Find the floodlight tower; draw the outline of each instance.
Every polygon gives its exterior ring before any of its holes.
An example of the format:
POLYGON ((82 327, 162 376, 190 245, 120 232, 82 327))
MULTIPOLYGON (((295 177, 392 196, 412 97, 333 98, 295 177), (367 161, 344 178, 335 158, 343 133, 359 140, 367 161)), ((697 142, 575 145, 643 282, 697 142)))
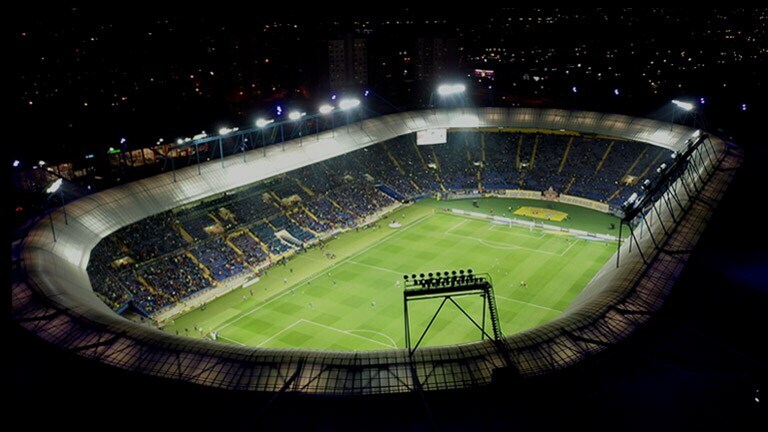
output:
MULTIPOLYGON (((63 178, 59 178, 51 184, 45 191, 48 195, 48 200, 54 194, 58 191, 59 192, 62 204, 62 209, 64 214, 65 222, 68 226, 68 219, 66 211, 66 205, 64 200, 63 191, 61 187, 63 183, 63 178)), ((57 240, 54 225, 51 212, 48 213, 48 214, 54 242, 58 241, 57 240)))
POLYGON ((339 101, 339 109, 345 112, 346 115, 347 131, 349 133, 350 113, 352 112, 360 106, 361 102, 358 98, 346 98, 339 101))
POLYGON ((263 155, 266 156, 266 147, 265 128, 276 121, 274 119, 270 119, 258 118, 255 123, 256 127, 260 129, 262 138, 263 155))
MULTIPOLYGON (((329 104, 322 104, 318 109, 319 114, 322 116, 329 116, 331 123, 332 136, 336 137, 335 136, 334 123, 334 114, 333 112, 335 108, 329 104)), ((320 122, 316 121, 316 136, 319 141, 319 123, 320 122)), ((327 128, 327 123, 326 126, 327 128)))

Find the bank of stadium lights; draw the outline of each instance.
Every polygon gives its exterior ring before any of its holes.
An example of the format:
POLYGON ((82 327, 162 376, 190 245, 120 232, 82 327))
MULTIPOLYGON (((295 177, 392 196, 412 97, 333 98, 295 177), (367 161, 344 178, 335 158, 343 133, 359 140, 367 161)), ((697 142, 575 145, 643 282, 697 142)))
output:
POLYGON ((225 136, 233 132, 235 132, 239 130, 240 129, 236 127, 234 128, 223 127, 218 130, 218 134, 221 136, 225 136))
POLYGON ((272 119, 265 119, 261 118, 256 120, 255 125, 259 128, 263 128, 271 124, 276 120, 272 119))
POLYGON ((463 93, 466 89, 466 85, 460 83, 456 84, 443 84, 437 87, 437 93, 442 96, 454 95, 456 94, 463 93))
POLYGON ((64 181, 60 178, 55 181, 46 189, 46 193, 51 194, 57 192, 61 187, 63 182, 64 181))
POLYGON ((622 206, 625 211, 632 209, 639 201, 638 198, 638 194, 635 192, 624 202, 622 206))
POLYGON ((318 110, 320 114, 327 114, 332 112, 335 108, 331 105, 327 104, 324 104, 320 106, 318 110))
POLYGON ((694 104, 689 102, 686 102, 678 100, 672 100, 672 103, 679 108, 686 111, 690 111, 694 109, 694 104))
POLYGON ((206 132, 204 131, 202 131, 202 132, 193 136, 192 139, 195 140, 206 138, 208 136, 206 132))
POLYGON ((361 103, 360 99, 354 98, 344 98, 339 101, 338 105, 341 110, 346 110, 344 111, 358 107, 361 103))
POLYGON ((306 116, 306 112, 292 111, 290 113, 289 111, 288 118, 293 121, 294 121, 298 120, 303 117, 306 116))
POLYGON ((473 274, 471 269, 450 271, 430 273, 424 274, 424 273, 408 275, 403 276, 406 286, 420 287, 425 288, 454 287, 474 284, 482 279, 473 274))

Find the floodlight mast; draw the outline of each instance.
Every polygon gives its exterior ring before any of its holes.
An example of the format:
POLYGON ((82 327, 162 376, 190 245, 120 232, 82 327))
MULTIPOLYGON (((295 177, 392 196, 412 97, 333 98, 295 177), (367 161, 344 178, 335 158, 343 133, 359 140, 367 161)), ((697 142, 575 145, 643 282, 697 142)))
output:
POLYGON ((693 103, 681 101, 679 100, 672 100, 672 103, 679 108, 684 110, 687 111, 692 111, 695 107, 693 103))
MULTIPOLYGON (((64 216, 65 220, 65 224, 68 225, 68 217, 66 211, 66 205, 63 194, 63 189, 61 188, 63 184, 63 178, 59 178, 47 187, 45 191, 48 195, 52 195, 59 191, 60 198, 62 203, 62 209, 64 216)), ((54 225, 51 212, 48 213, 48 214, 54 241, 55 243, 57 240, 54 225)))
POLYGON ((502 336, 493 290, 491 277, 487 274, 476 274, 469 270, 450 271, 413 275, 404 275, 404 292, 403 290, 406 347, 412 356, 421 343, 445 304, 450 302, 480 331, 481 339, 489 339, 499 343, 502 336), (415 344, 412 343, 408 305, 410 301, 441 298, 441 303, 426 326, 415 344), (453 298, 478 294, 483 300, 483 305, 481 325, 453 298), (490 334, 486 331, 486 315, 490 319, 492 330, 490 334))

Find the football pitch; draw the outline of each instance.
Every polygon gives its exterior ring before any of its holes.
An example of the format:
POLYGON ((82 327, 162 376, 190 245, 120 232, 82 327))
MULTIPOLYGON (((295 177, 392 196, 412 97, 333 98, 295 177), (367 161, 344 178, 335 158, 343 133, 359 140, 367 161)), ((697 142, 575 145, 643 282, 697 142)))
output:
MULTIPOLYGON (((488 273, 492 277, 501 327, 504 334, 515 334, 557 318, 615 251, 615 243, 581 239, 563 233, 503 225, 486 220, 449 214, 437 209, 448 207, 483 212, 495 207, 495 214, 521 218, 512 214, 515 208, 527 205, 543 205, 533 201, 491 198, 479 201, 479 208, 473 208, 469 200, 439 201, 428 200, 400 209, 381 220, 376 228, 352 230, 328 242, 323 250, 314 247, 267 271, 256 283, 237 289, 205 306, 176 318, 164 331, 195 337, 209 337, 214 330, 220 342, 260 347, 332 350, 373 350, 405 347, 402 280, 404 274, 470 269, 477 273, 488 273), (401 222, 401 228, 389 228, 391 220, 401 222)), ((435 320, 421 346, 453 344, 480 340, 480 331, 455 307, 448 302, 435 320)), ((616 218, 589 210, 557 203, 551 208, 568 214, 568 219, 550 224, 616 235, 609 225, 618 224, 616 218)), ((409 303, 412 339, 417 341, 440 302, 439 298, 409 303)), ((456 300, 478 323, 482 314, 482 299, 477 296, 466 296, 456 300)))

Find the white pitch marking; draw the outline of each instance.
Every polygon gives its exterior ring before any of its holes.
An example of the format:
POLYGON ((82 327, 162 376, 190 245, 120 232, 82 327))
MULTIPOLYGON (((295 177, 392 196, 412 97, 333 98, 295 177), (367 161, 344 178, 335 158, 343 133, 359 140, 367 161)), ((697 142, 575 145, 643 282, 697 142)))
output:
POLYGON ((289 330, 298 324, 306 320, 300 319, 295 322, 284 328, 260 343, 256 345, 256 347, 260 347, 281 334, 289 330))
POLYGON ((529 306, 538 308, 555 312, 562 313, 563 311, 551 308, 546 307, 531 303, 523 301, 510 298, 496 294, 496 297, 501 299, 518 303, 527 305, 529 306))
POLYGON ((394 348, 397 348, 397 345, 394 339, 384 333, 372 330, 364 329, 352 329, 354 330, 349 330, 349 332, 367 332, 377 334, 384 337, 389 340, 394 348))
POLYGON ((217 338, 219 339, 223 339, 233 343, 237 344, 241 346, 245 346, 247 345, 233 339, 218 335, 217 338))
POLYGON ((342 330, 334 327, 315 322, 310 320, 302 319, 302 321, 321 327, 355 337, 379 344, 389 348, 397 348, 396 344, 391 346, 387 344, 382 342, 352 333, 349 331, 342 330))
POLYGON ((399 272, 389 269, 373 265, 366 264, 351 260, 347 261, 347 262, 352 264, 369 268, 382 271, 396 274, 400 276, 404 274, 403 272, 399 272))

